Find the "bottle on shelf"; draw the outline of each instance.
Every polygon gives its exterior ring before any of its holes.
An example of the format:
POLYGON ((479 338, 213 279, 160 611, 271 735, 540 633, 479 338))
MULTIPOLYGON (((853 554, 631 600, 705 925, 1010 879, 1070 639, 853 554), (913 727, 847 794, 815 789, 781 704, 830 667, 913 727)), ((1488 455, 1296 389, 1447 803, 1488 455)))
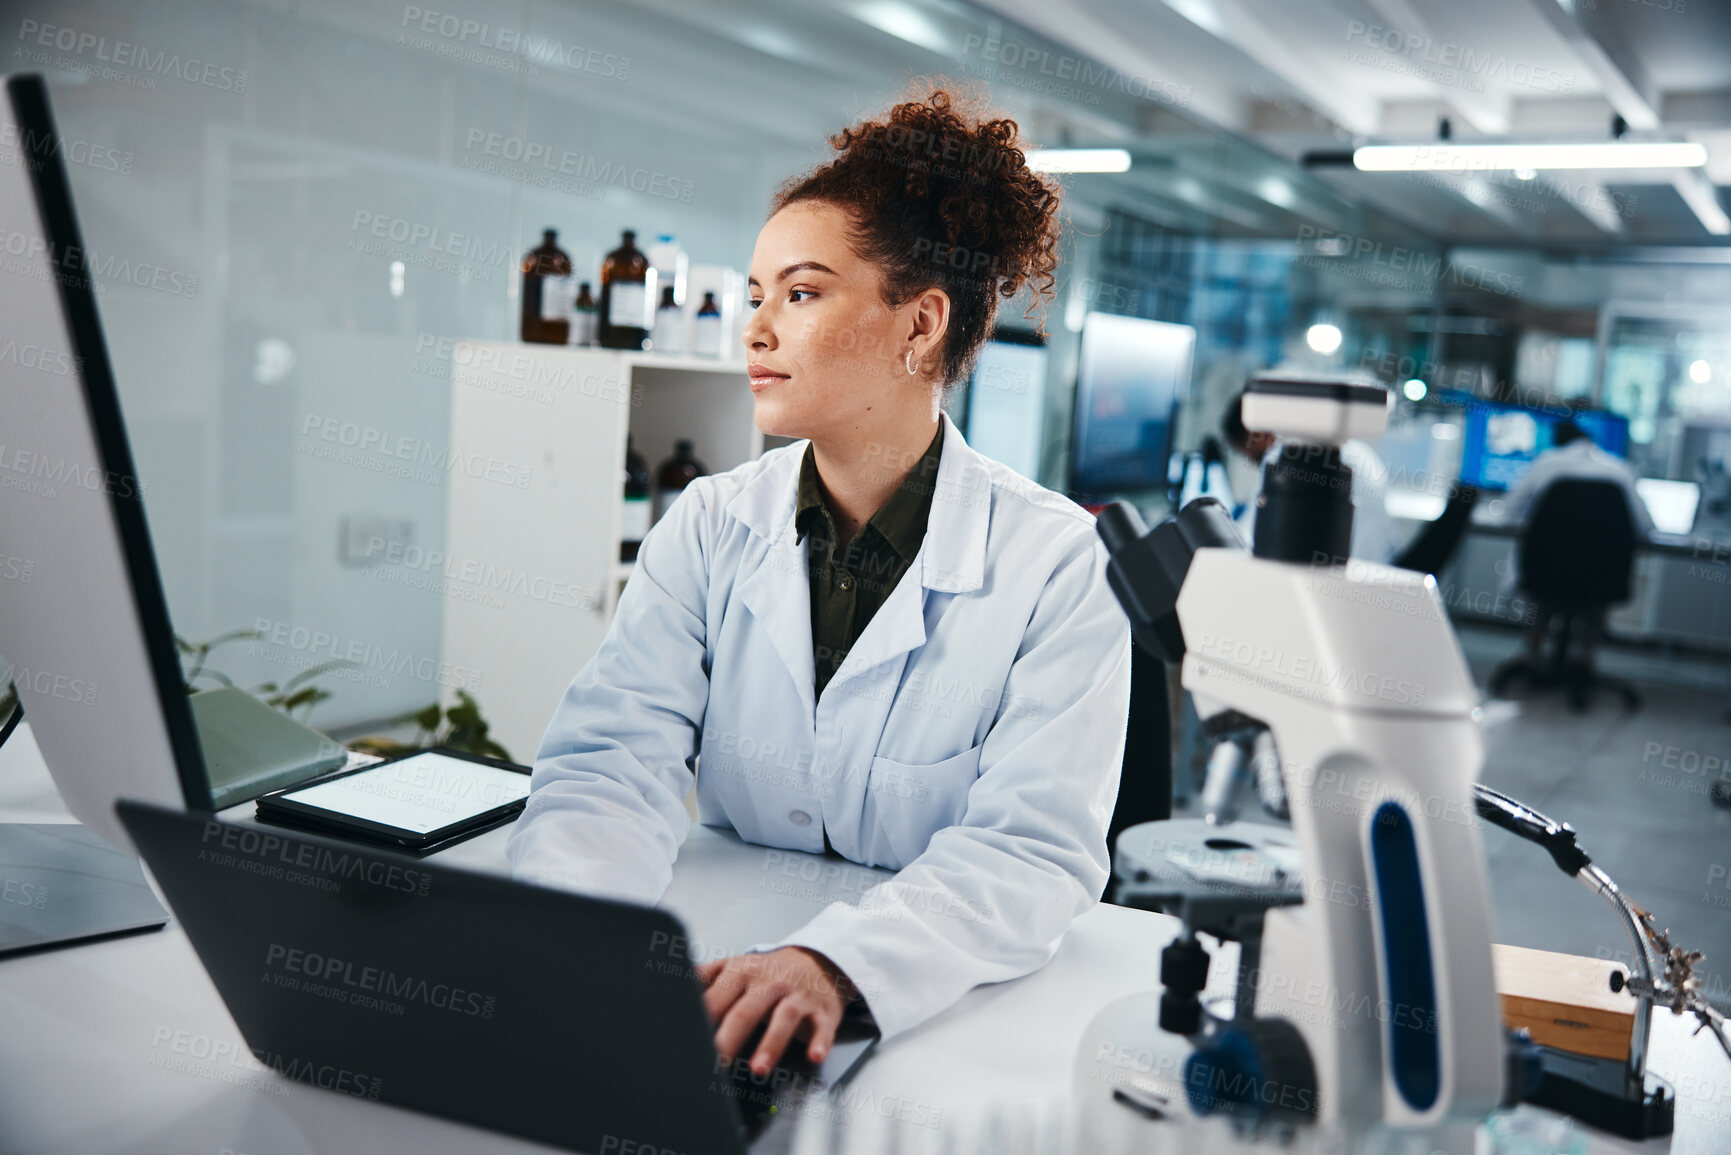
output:
POLYGON ((652 349, 657 352, 676 354, 683 351, 682 344, 684 315, 675 298, 675 291, 673 285, 663 285, 660 305, 657 310, 651 341, 652 349))
POLYGON ((694 443, 686 438, 675 441, 674 454, 662 462, 657 471, 653 510, 653 521, 659 521, 668 508, 690 482, 699 477, 707 475, 708 469, 694 457, 694 443))
POLYGON ((694 318, 692 333, 692 353, 717 358, 722 355, 722 314, 713 292, 705 292, 703 301, 694 318))
POLYGON ((661 234, 654 245, 650 246, 647 254, 651 265, 656 271, 659 283, 662 287, 673 286, 675 303, 682 308, 685 304, 688 272, 688 257, 671 234, 661 234))
POLYGON ((621 246, 606 256, 601 269, 601 291, 599 303, 598 344, 606 349, 642 350, 650 339, 655 301, 656 275, 645 254, 635 246, 635 231, 625 229, 621 246))
POLYGON ((556 244, 556 229, 544 229, 542 244, 527 252, 522 262, 522 288, 520 338, 526 342, 564 345, 569 339, 573 268, 570 258, 556 244))
POLYGON ((570 343, 575 346, 589 347, 596 345, 597 335, 597 304, 591 292, 590 282, 581 282, 574 302, 570 335, 570 343))
POLYGON ((636 450, 628 433, 623 486, 623 499, 620 538, 620 561, 630 562, 636 559, 642 538, 652 523, 652 494, 650 470, 647 459, 636 450))

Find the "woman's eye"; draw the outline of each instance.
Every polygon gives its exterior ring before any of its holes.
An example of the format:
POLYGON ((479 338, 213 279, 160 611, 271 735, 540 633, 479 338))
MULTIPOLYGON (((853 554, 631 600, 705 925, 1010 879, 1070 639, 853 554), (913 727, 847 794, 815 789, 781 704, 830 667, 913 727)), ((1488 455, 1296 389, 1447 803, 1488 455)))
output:
POLYGON ((815 291, 803 289, 791 289, 788 294, 791 302, 801 295, 810 296, 815 296, 815 291))
POLYGON ((749 299, 748 304, 751 309, 756 310, 762 303, 761 297, 756 299, 749 299))

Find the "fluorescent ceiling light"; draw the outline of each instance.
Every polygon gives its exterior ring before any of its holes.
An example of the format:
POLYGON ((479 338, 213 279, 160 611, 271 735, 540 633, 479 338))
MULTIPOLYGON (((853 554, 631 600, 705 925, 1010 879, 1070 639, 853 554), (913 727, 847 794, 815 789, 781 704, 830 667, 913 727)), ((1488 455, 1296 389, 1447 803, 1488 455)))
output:
POLYGON ((1131 167, 1131 156, 1127 150, 1115 148, 1096 149, 1040 149, 1027 152, 1026 159, 1029 167, 1037 171, 1054 172, 1125 172, 1131 167))
POLYGON ((923 12, 897 0, 876 0, 853 7, 853 14, 856 18, 886 33, 938 54, 951 54, 952 47, 942 30, 923 12))
POLYGON ((1541 144, 1477 144, 1369 145, 1355 149, 1353 163, 1361 171, 1452 171, 1644 169, 1701 167, 1707 163, 1707 149, 1697 142, 1612 141, 1595 143, 1541 144))

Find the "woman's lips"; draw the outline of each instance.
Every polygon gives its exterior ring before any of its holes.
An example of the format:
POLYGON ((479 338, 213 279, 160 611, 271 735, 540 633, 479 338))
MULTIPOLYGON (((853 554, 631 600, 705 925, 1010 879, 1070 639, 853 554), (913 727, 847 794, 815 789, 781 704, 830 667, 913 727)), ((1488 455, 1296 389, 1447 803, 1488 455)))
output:
POLYGON ((779 373, 758 365, 754 365, 749 368, 750 389, 755 393, 780 381, 788 379, 788 374, 779 373))

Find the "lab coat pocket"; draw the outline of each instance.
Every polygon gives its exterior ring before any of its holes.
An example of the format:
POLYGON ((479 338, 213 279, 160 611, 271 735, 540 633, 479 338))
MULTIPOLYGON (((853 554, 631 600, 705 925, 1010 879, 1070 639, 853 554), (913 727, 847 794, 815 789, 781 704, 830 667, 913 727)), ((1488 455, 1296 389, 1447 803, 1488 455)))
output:
POLYGON ((941 829, 959 823, 966 809, 968 793, 978 776, 982 746, 978 746, 933 764, 907 764, 883 757, 873 758, 868 785, 881 831, 903 867, 924 852, 932 836, 941 829))

